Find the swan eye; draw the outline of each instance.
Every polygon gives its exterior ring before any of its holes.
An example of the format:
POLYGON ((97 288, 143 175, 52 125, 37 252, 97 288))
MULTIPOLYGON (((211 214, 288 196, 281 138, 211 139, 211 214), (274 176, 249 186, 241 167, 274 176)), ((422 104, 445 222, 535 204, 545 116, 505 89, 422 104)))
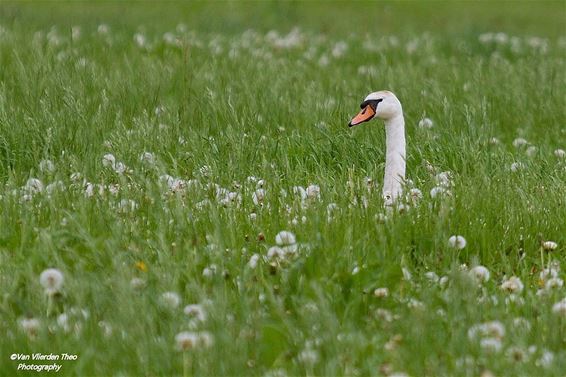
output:
POLYGON ((373 100, 368 100, 364 101, 360 104, 360 108, 362 108, 362 109, 370 105, 374 111, 376 110, 379 102, 383 101, 383 98, 379 99, 373 100))

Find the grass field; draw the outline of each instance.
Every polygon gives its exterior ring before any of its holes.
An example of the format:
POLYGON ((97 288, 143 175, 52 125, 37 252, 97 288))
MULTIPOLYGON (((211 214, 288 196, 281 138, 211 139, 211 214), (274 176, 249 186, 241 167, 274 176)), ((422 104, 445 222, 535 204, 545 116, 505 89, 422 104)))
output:
POLYGON ((76 360, 58 360, 61 375, 98 376, 226 375, 283 376, 563 376, 566 369, 566 289, 563 285, 566 252, 566 4, 559 2, 342 2, 84 3, 0 3, 0 376, 33 375, 18 365, 54 364, 50 361, 18 360, 33 353, 78 355, 76 360), (384 163, 384 126, 377 121, 349 129, 346 125, 367 93, 385 88, 394 92, 403 104, 406 123, 408 188, 420 189, 398 209, 385 211, 381 197, 384 163), (465 238, 466 244, 452 242, 454 234, 465 238))

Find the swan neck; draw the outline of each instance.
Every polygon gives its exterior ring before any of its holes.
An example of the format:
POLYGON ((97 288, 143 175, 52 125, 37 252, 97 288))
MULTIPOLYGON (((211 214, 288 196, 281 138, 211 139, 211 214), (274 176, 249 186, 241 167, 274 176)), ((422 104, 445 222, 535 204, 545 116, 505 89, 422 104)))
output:
POLYGON ((405 180, 406 158, 406 150, 404 122, 404 118, 402 112, 398 115, 385 121, 386 135, 386 156, 383 195, 387 205, 389 201, 394 202, 402 193, 402 186, 405 180))

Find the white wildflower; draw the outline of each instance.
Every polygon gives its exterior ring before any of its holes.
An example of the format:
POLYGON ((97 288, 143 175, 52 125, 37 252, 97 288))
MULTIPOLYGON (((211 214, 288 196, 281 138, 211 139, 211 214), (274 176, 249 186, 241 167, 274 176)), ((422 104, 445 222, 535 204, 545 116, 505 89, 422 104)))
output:
POLYGON ((537 147, 532 145, 528 147, 527 148, 525 152, 528 155, 526 156, 532 157, 536 154, 537 150, 537 147))
POLYGON ((156 160, 155 156, 153 153, 149 152, 143 152, 140 157, 140 161, 149 165, 154 165, 156 160))
POLYGON ((447 188, 452 186, 452 173, 449 171, 439 172, 435 177, 435 180, 438 186, 445 187, 447 188))
POLYGON ((276 259, 283 258, 285 254, 285 252, 281 247, 277 246, 272 246, 274 247, 270 247, 267 252, 267 257, 270 259, 276 259))
POLYGON ((134 34, 134 40, 138 47, 142 48, 146 46, 146 38, 143 34, 139 33, 135 33, 137 34, 134 34))
POLYGON ((513 172, 518 172, 520 170, 524 169, 524 164, 520 162, 515 162, 510 165, 510 170, 513 172))
POLYGON ((265 198, 265 190, 260 188, 255 191, 252 196, 253 203, 256 205, 263 205, 263 202, 265 198))
POLYGON ((41 192, 44 190, 44 185, 39 179, 35 178, 29 178, 26 183, 25 185, 25 189, 28 193, 33 194, 41 192))
POLYGON ((186 306, 185 306, 183 310, 184 314, 195 320, 199 322, 205 322, 207 317, 204 309, 202 305, 196 304, 191 304, 186 306))
POLYGON ((299 361, 300 361, 305 364, 311 366, 317 363, 319 358, 318 352, 309 347, 308 347, 299 353, 298 357, 299 361))
POLYGON ((502 339, 505 334, 505 327, 501 322, 497 321, 491 321, 473 325, 468 331, 468 336, 470 340, 474 340, 478 338, 484 337, 488 337, 498 339, 502 339))
POLYGON ((549 368, 552 364, 554 361, 554 354, 548 350, 544 350, 541 355, 539 359, 535 362, 535 365, 540 366, 544 368, 549 368))
POLYGON ((320 197, 320 187, 317 185, 309 185, 306 190, 306 194, 309 199, 319 199, 320 197))
POLYGON ((374 296, 380 298, 385 298, 389 296, 389 289, 385 287, 381 287, 383 288, 378 288, 374 290, 374 296))
POLYGON ((110 167, 114 169, 116 163, 116 159, 114 155, 112 154, 105 154, 102 159, 102 163, 104 167, 110 167))
POLYGON ((175 337, 176 346, 179 351, 185 351, 193 349, 197 347, 198 341, 198 337, 197 333, 189 332, 183 331, 185 332, 178 333, 175 337))
POLYGON ((556 303, 552 306, 552 312, 556 314, 561 316, 566 317, 566 298, 564 298, 564 299, 556 303))
POLYGON ((292 189, 293 193, 300 196, 301 200, 306 200, 308 196, 307 193, 307 191, 301 186, 294 186, 292 189))
POLYGON ((51 160, 45 159, 41 161, 40 162, 39 167, 40 171, 41 171, 45 173, 53 173, 55 170, 55 165, 51 160))
POLYGON ((502 347, 502 344, 500 340, 496 338, 485 338, 480 341, 480 347, 487 352, 496 353, 500 351, 502 347))
POLYGON ((255 269, 256 268, 258 263, 260 259, 260 255, 258 254, 253 254, 250 259, 248 263, 248 265, 251 269, 255 269))
POLYGON ((524 146, 528 144, 528 141, 523 138, 517 138, 513 140, 512 144, 515 148, 519 148, 524 146))
POLYGON ((104 24, 99 24, 97 28, 97 32, 100 34, 108 34, 110 30, 110 27, 108 25, 104 24))
POLYGON ((295 235, 291 232, 287 231, 281 231, 276 235, 275 240, 276 244, 280 246, 283 246, 292 245, 296 243, 296 239, 295 235))
POLYGON ((558 245, 556 242, 552 241, 547 241, 543 242, 542 246, 544 250, 549 251, 555 250, 558 246, 558 245))
POLYGON ((428 129, 432 128, 433 126, 433 122, 431 119, 427 118, 424 118, 419 121, 418 126, 419 128, 428 129))
POLYGON ((515 362, 524 362, 528 358, 528 354, 525 349, 518 347, 514 346, 507 348, 506 355, 507 357, 510 361, 515 362))
POLYGON ((140 278, 132 278, 130 282, 130 285, 132 289, 137 290, 143 289, 146 285, 146 281, 140 278))
POLYGON ((498 138, 494 137, 493 137, 489 139, 489 144, 493 145, 497 145, 500 144, 500 140, 498 138))
POLYGON ((207 267, 204 268, 202 273, 203 277, 208 278, 212 278, 215 274, 217 270, 217 266, 214 264, 212 264, 207 267))
POLYGON ((503 282, 500 287, 501 289, 510 293, 520 293, 524 290, 524 286, 520 278, 514 276, 504 281, 503 282))
POLYGON ((163 293, 160 298, 160 304, 164 307, 170 309, 176 309, 180 304, 181 300, 179 295, 175 292, 168 291, 163 293))
POLYGON ((63 275, 60 270, 51 268, 43 271, 40 275, 40 284, 44 287, 45 291, 48 295, 52 295, 60 291, 63 284, 64 279, 63 275))
POLYGON ((416 299, 412 298, 411 298, 407 304, 408 308, 418 310, 423 309, 425 306, 422 302, 416 299))
POLYGON ((439 277, 436 273, 432 271, 429 271, 425 273, 425 277, 430 281, 434 283, 436 283, 439 281, 439 277))
POLYGON ((469 271, 470 274, 477 282, 482 283, 489 281, 490 277, 490 273, 488 269, 483 266, 479 265, 474 267, 469 271))
POLYGON ((453 235, 448 239, 448 243, 451 248, 454 248, 460 250, 466 247, 466 241, 464 237, 459 235, 453 235))
POLYGON ((34 318, 23 318, 18 321, 18 322, 20 326, 26 333, 30 338, 35 338, 39 330, 40 326, 40 322, 38 319, 34 318))
POLYGON ((411 281, 412 279, 412 275, 410 271, 405 267, 402 267, 402 271, 403 279, 406 281, 411 281))
POLYGON ((562 149, 557 149, 554 151, 554 155, 558 158, 562 158, 561 159, 566 157, 566 151, 562 149))
POLYGON ((547 280, 545 284, 545 288, 546 290, 550 290, 563 287, 564 283, 565 282, 561 279, 556 277, 557 278, 551 278, 547 280))
POLYGON ((123 213, 135 211, 138 207, 138 205, 136 201, 129 199, 122 199, 118 204, 118 210, 123 213))
POLYGON ((411 188, 407 196, 407 201, 409 201, 413 203, 416 203, 422 199, 423 195, 421 191, 417 188, 411 188))
POLYGON ((449 191, 445 188, 441 186, 438 186, 431 189, 430 194, 431 198, 441 197, 442 196, 446 194, 449 194, 449 191))

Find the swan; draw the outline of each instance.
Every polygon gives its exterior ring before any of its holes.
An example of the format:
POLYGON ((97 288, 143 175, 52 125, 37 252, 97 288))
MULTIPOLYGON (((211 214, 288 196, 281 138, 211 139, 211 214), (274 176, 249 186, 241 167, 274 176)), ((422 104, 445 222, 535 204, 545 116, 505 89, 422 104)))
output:
POLYGON ((405 178, 406 161, 405 123, 401 104, 397 97, 390 91, 383 90, 371 93, 365 97, 360 106, 361 110, 349 123, 347 126, 352 127, 371 120, 375 118, 384 120, 386 133, 386 153, 384 179, 382 193, 385 206, 392 206, 402 195, 405 178))

